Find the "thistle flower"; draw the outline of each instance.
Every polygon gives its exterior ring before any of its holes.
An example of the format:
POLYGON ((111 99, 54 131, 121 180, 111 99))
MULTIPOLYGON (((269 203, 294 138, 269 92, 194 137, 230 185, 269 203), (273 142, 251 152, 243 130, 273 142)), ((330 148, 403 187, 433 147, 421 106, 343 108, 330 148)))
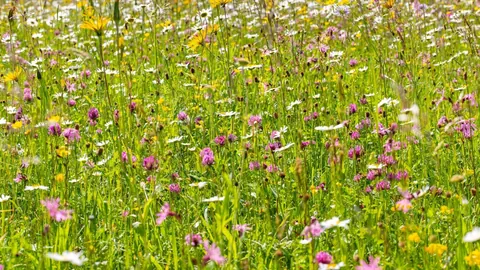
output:
POLYGON ((318 252, 315 257, 315 262, 318 264, 329 264, 331 263, 333 258, 332 257, 328 252, 320 251, 322 252, 318 252))

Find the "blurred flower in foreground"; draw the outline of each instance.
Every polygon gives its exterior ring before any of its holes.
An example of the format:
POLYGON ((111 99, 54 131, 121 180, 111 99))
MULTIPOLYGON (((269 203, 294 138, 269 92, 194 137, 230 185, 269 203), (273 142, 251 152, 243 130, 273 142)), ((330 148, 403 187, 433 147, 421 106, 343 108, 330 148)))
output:
POLYGON ((53 260, 63 262, 69 262, 74 265, 80 266, 84 264, 83 263, 87 261, 88 259, 83 256, 81 252, 75 252, 65 251, 61 254, 55 253, 47 253, 47 257, 53 260))

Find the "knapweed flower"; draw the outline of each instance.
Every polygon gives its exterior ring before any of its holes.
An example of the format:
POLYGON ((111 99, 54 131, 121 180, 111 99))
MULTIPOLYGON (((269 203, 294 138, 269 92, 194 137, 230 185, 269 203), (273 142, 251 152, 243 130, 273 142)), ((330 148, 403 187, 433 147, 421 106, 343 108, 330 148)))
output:
POLYGON ((238 231, 240 237, 242 237, 246 231, 252 230, 251 229, 248 224, 236 224, 238 225, 234 225, 233 228, 236 231, 238 231))
POLYGON ((148 156, 150 157, 146 157, 143 161, 143 165, 142 165, 145 169, 150 171, 158 168, 158 160, 153 156, 148 156))
POLYGON ((98 36, 102 36, 103 32, 110 20, 108 18, 104 17, 93 17, 83 22, 80 26, 80 28, 89 30, 94 31, 98 36))
POLYGON ((98 109, 93 107, 94 108, 91 108, 88 112, 88 116, 90 120, 90 124, 93 125, 97 124, 96 123, 96 119, 100 118, 99 117, 99 113, 98 109))
POLYGON ((355 267, 356 270, 381 270, 382 268, 378 265, 380 261, 380 259, 379 257, 375 258, 372 256, 370 256, 369 258, 369 262, 367 265, 367 262, 363 260, 360 261, 360 265, 355 267))
POLYGON ((465 257, 465 261, 466 261, 468 265, 473 266, 480 266, 480 250, 477 249, 477 250, 472 251, 469 255, 465 257))
POLYGON ((49 213, 50 217, 58 222, 66 220, 71 219, 71 213, 74 211, 70 210, 60 210, 59 208, 59 204, 60 198, 55 198, 57 199, 48 199, 41 201, 41 204, 46 207, 49 213))
POLYGON ((49 126, 48 130, 48 134, 54 136, 60 136, 62 132, 62 130, 60 124, 56 123, 53 123, 53 124, 49 126))
POLYGON ((187 236, 186 234, 185 241, 186 245, 187 245, 195 247, 199 246, 203 241, 201 236, 197 234, 188 234, 187 236))
POLYGON ((200 153, 200 157, 202 160, 202 165, 204 166, 208 166, 213 165, 214 161, 215 161, 213 152, 209 147, 202 149, 200 153))
POLYGON ((223 257, 219 248, 213 243, 211 245, 207 242, 209 241, 204 241, 204 246, 206 253, 206 254, 203 258, 204 265, 210 261, 212 261, 218 264, 218 265, 222 265, 226 262, 226 258, 223 257))
POLYGON ((432 255, 440 256, 447 250, 447 246, 440 244, 434 243, 427 246, 425 249, 426 252, 432 255))
POLYGON ((248 121, 248 125, 252 127, 261 125, 262 121, 262 117, 259 115, 254 115, 250 116, 250 117, 248 121))
POLYGON ((79 141, 81 138, 77 129, 72 128, 68 128, 64 130, 62 134, 67 140, 69 143, 75 141, 79 141))
POLYGON ((379 182, 376 185, 376 189, 377 191, 388 190, 390 189, 390 182, 386 181, 387 180, 383 180, 379 182))

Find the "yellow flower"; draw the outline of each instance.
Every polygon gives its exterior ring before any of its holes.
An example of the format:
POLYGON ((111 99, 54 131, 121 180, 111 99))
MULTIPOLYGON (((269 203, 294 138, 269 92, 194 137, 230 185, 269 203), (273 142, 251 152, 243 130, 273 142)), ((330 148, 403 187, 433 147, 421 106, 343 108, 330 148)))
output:
POLYGON ((53 123, 59 123, 60 121, 60 116, 50 116, 52 117, 48 118, 48 122, 53 123))
POLYGON ((232 1, 233 0, 209 0, 210 3, 212 8, 215 8, 221 5, 224 5, 232 1))
POLYGON ((55 176, 55 181, 59 182, 63 182, 65 179, 65 175, 62 173, 60 173, 55 176))
POLYGON ((418 243, 421 241, 419 236, 418 233, 413 233, 409 235, 408 235, 407 239, 409 242, 413 242, 418 243))
POLYGON ((310 189, 313 195, 314 194, 318 192, 318 191, 314 185, 312 185, 311 184, 310 189))
POLYGON ((58 156, 62 158, 67 157, 70 153, 70 152, 67 147, 63 146, 62 146, 57 149, 56 150, 57 157, 58 156))
POLYGON ((440 256, 447 250, 447 246, 440 244, 436 244, 437 243, 433 244, 428 245, 430 246, 425 247, 425 251, 430 254, 433 255, 440 256))
POLYGON ((468 265, 472 266, 476 265, 479 266, 480 264, 480 250, 477 249, 472 252, 467 256, 466 255, 465 259, 468 265))
POLYGON ((10 72, 4 76, 4 82, 17 81, 22 72, 22 69, 18 66, 17 66, 14 71, 10 72))
POLYGON ((14 125, 13 123, 11 127, 14 129, 18 129, 22 127, 23 123, 20 121, 15 122, 14 125))
POLYGON ((209 26, 206 28, 201 30, 193 35, 187 45, 190 49, 195 50, 200 46, 202 46, 203 45, 205 40, 209 34, 218 30, 220 26, 216 25, 212 25, 214 26, 209 26))
POLYGON ((453 213, 453 209, 449 209, 447 206, 443 205, 442 207, 441 205, 440 212, 443 214, 449 214, 453 213))
POLYGON ((80 28, 90 30, 95 31, 98 36, 101 36, 109 21, 110 21, 108 18, 104 17, 94 17, 92 18, 87 20, 83 22, 80 26, 80 28))

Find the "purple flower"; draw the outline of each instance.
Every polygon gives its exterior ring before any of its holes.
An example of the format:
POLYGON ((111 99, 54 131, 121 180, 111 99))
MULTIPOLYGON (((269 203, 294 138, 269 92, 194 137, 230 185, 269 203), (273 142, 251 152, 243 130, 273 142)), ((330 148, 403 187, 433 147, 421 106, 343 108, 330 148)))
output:
POLYGON ((124 150, 121 154, 121 161, 125 163, 126 162, 128 161, 128 157, 126 152, 124 150))
POLYGON ((318 221, 319 220, 313 219, 315 220, 312 220, 311 224, 305 227, 301 234, 303 236, 307 238, 315 237, 319 237, 324 230, 318 221))
POLYGON ((24 96, 24 100, 28 102, 33 100, 32 93, 31 94, 31 89, 29 88, 24 88, 24 93, 23 91, 24 96))
POLYGON ((70 128, 68 128, 64 130, 62 134, 67 140, 69 143, 75 141, 79 141, 81 138, 79 134, 79 131, 76 129, 70 128))
POLYGON ((156 214, 157 218, 156 221, 156 225, 160 225, 165 221, 168 216, 174 216, 177 214, 173 212, 172 213, 170 206, 168 202, 167 201, 162 207, 160 212, 156 214))
POLYGON ((59 208, 59 204, 60 198, 55 198, 57 199, 48 199, 41 201, 41 204, 46 207, 49 213, 50 217, 57 221, 57 222, 67 220, 67 219, 71 219, 71 213, 74 211, 70 210, 60 210, 59 208))
POLYGON ((186 245, 192 246, 195 247, 199 246, 203 241, 201 236, 197 234, 188 234, 187 236, 186 234, 185 241, 186 245))
POLYGON ((184 121, 184 122, 188 120, 188 116, 184 111, 180 111, 182 112, 179 112, 177 116, 178 120, 183 121, 184 121))
POLYGON ((233 134, 229 134, 228 137, 228 141, 231 143, 237 140, 237 136, 236 136, 233 134))
POLYGON ((379 182, 378 182, 376 186, 376 190, 378 191, 385 190, 389 190, 390 188, 390 182, 383 180, 379 182))
POLYGON ((352 67, 356 66, 358 64, 358 60, 354 59, 352 59, 349 61, 349 65, 352 67))
POLYGON ((211 244, 213 245, 209 245, 208 241, 204 241, 204 247, 206 251, 206 255, 203 258, 204 265, 210 261, 212 261, 218 264, 218 265, 222 265, 226 262, 226 258, 223 257, 219 248, 213 243, 211 244))
POLYGON ((57 123, 53 123, 55 124, 50 125, 48 129, 48 134, 54 136, 60 136, 62 132, 61 126, 57 123))
POLYGON ((90 120, 94 121, 99 118, 99 112, 97 108, 94 107, 90 109, 88 113, 88 116, 90 120))
POLYGON ((271 132, 270 139, 272 140, 280 138, 281 133, 278 131, 275 130, 271 132))
POLYGON ((242 237, 246 231, 248 231, 252 229, 247 225, 249 224, 236 224, 238 225, 234 225, 233 228, 234 230, 239 232, 239 236, 242 237))
POLYGON ((328 252, 320 251, 322 252, 318 252, 315 257, 315 260, 317 264, 330 264, 332 261, 332 257, 328 252))
POLYGON ((476 125, 470 120, 463 120, 456 128, 457 131, 462 133, 465 139, 468 139, 472 138, 476 129, 476 125))
POLYGON ((438 127, 442 127, 446 125, 448 122, 448 120, 446 116, 443 116, 438 120, 437 125, 438 127))
POLYGON ((158 168, 158 160, 153 156, 148 156, 150 157, 146 157, 143 161, 143 167, 147 170, 152 171, 150 170, 154 170, 158 168))
POLYGON ((351 105, 350 103, 348 110, 349 110, 349 114, 353 114, 357 112, 357 105, 352 103, 351 105))
POLYGON ((355 270, 381 270, 382 268, 378 265, 380 261, 380 259, 379 257, 375 258, 372 256, 369 257, 369 261, 368 265, 364 260, 361 261, 359 266, 356 266, 355 270))
POLYGON ((181 189, 179 184, 177 183, 172 183, 174 184, 170 184, 169 187, 169 191, 173 193, 180 193, 181 189))
POLYGON ((67 104, 71 107, 75 106, 76 105, 76 101, 72 99, 69 99, 67 102, 67 104))
POLYGON ((129 105, 129 109, 132 114, 136 109, 137 107, 137 104, 136 103, 132 101, 129 105))
POLYGON ((356 140, 360 138, 360 134, 359 131, 356 130, 354 131, 350 134, 350 138, 353 140, 356 140))
POLYGON ((258 161, 254 161, 249 163, 249 168, 251 171, 256 170, 258 170, 260 167, 260 165, 258 161))
POLYGON ((215 144, 222 146, 224 146, 226 142, 226 137, 222 135, 221 136, 217 136, 214 140, 215 144))
POLYGON ((213 152, 209 147, 202 149, 200 153, 200 156, 202 160, 202 165, 204 166, 208 166, 213 164, 214 162, 214 156, 213 152))
POLYGON ((262 121, 262 119, 260 115, 254 115, 250 116, 250 117, 248 121, 248 125, 252 127, 261 125, 262 121))

